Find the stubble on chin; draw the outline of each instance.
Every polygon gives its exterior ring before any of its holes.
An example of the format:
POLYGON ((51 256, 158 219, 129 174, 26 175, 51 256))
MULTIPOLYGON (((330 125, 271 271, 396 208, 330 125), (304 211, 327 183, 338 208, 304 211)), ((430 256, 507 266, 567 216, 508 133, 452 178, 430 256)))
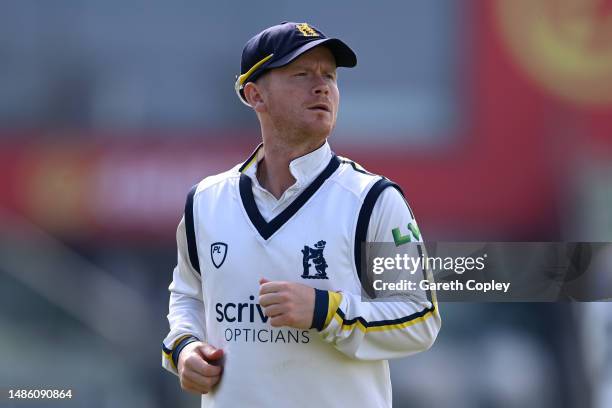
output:
POLYGON ((285 116, 280 115, 273 121, 276 137, 280 139, 286 144, 292 146, 302 146, 308 144, 318 145, 328 137, 333 130, 335 123, 330 124, 329 122, 321 123, 316 123, 319 121, 308 120, 305 118, 295 121, 286 120, 289 115, 285 116))

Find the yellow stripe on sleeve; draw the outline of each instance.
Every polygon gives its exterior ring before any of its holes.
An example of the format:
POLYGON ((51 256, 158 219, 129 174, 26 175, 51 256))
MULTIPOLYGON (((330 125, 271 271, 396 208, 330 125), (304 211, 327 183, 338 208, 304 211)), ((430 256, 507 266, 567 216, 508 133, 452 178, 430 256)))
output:
POLYGON ((341 327, 341 330, 345 330, 348 331, 356 328, 360 330, 365 333, 370 332, 389 331, 394 330, 401 329, 420 323, 424 322, 431 317, 436 313, 435 309, 430 310, 422 316, 413 319, 402 323, 393 324, 377 326, 370 326, 366 327, 362 322, 358 320, 350 324, 346 324, 343 318, 336 312, 333 317, 341 327))
POLYGON ((174 341, 172 348, 169 352, 166 352, 166 351, 162 349, 162 355, 169 360, 172 365, 173 368, 178 371, 177 367, 176 367, 172 358, 172 353, 176 346, 184 339, 188 337, 190 337, 190 335, 184 335, 174 341))
POLYGON ((328 309, 327 316, 325 321, 324 328, 328 326, 335 314, 339 307, 342 300, 342 294, 337 292, 328 291, 329 298, 328 303, 328 309))

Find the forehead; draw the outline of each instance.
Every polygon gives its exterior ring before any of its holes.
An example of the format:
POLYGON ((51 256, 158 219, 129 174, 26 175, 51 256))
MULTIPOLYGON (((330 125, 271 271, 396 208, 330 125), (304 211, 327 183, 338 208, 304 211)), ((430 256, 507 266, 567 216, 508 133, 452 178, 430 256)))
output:
POLYGON ((323 65, 332 68, 336 68, 336 61, 334 56, 332 52, 325 46, 317 46, 312 49, 308 51, 303 54, 286 66, 288 68, 297 66, 322 64, 323 65))

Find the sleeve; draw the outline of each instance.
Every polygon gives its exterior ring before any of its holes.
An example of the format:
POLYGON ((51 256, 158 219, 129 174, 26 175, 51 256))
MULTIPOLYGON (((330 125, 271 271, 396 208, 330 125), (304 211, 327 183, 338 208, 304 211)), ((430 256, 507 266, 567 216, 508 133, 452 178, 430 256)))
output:
POLYGON ((178 257, 177 264, 173 271, 173 278, 169 288, 170 294, 168 319, 170 331, 163 341, 162 348, 162 366, 173 374, 178 374, 177 369, 178 355, 185 346, 191 342, 205 339, 204 322, 204 308, 202 287, 200 274, 190 263, 188 250, 185 220, 184 216, 178 225, 176 237, 177 241, 178 257))
MULTIPOLYGON (((433 345, 441 326, 441 320, 435 295, 432 291, 425 292, 420 290, 410 291, 409 297, 404 293, 401 301, 382 298, 362 300, 362 296, 340 291, 316 291, 315 312, 315 320, 322 322, 318 328, 323 339, 351 358, 362 360, 375 360, 404 357, 427 350, 433 345)), ((423 242, 421 235, 412 212, 398 186, 383 178, 375 184, 365 198, 357 225, 356 240, 356 253, 364 240, 369 243, 377 242, 394 243, 398 253, 404 252, 412 256, 421 256, 424 249, 421 245, 403 245, 409 242, 423 242)), ((363 284, 369 279, 360 275, 360 254, 355 256, 357 272, 365 292, 369 293, 363 284)), ((415 273, 427 280, 433 281, 432 273, 421 268, 415 273)), ((389 292, 386 296, 393 297, 389 292)))

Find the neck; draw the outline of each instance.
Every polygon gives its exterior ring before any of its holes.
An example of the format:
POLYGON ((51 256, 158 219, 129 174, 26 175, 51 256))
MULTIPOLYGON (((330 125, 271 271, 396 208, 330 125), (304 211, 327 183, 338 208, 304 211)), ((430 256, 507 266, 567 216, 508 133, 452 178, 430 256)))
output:
POLYGON ((258 165, 257 177, 260 184, 276 198, 279 199, 286 190, 296 182, 290 171, 289 166, 290 162, 295 159, 311 152, 320 147, 326 141, 315 140, 302 143, 295 145, 290 145, 281 141, 276 138, 269 140, 264 136, 264 157, 258 165))

